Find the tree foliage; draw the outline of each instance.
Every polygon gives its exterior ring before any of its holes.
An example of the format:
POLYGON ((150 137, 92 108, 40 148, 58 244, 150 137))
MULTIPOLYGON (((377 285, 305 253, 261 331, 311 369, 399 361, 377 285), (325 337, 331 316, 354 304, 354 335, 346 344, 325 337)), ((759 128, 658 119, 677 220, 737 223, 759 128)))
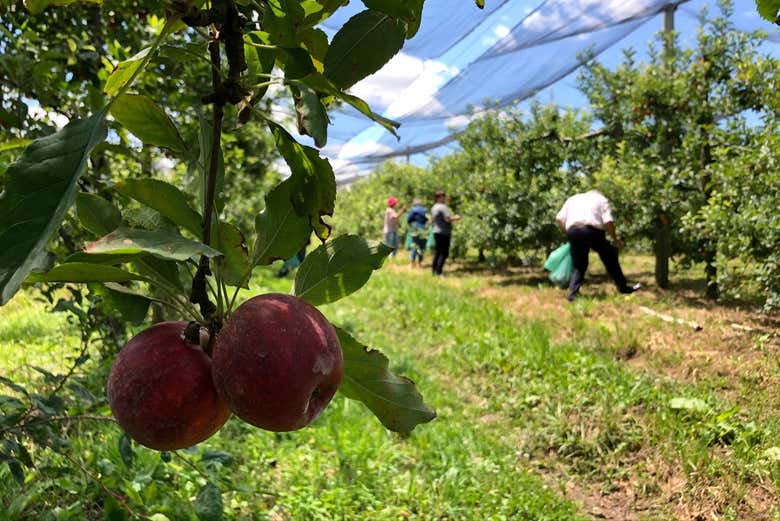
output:
MULTIPOLYGON (((0 288, 4 304, 23 286, 37 288, 57 311, 66 311, 78 320, 83 332, 82 355, 98 344, 100 358, 75 390, 85 358, 81 355, 64 375, 44 372, 45 384, 31 389, 4 378, 2 382, 11 394, 0 396, 0 459, 21 485, 34 464, 26 447, 43 447, 74 463, 78 458, 67 451, 67 430, 58 430, 58 422, 103 421, 111 417, 91 413, 105 409, 105 367, 125 337, 125 323, 143 323, 152 304, 157 318, 190 319, 189 341, 200 343, 200 327, 208 331, 205 352, 236 305, 240 288, 246 288, 255 268, 295 254, 315 236, 322 242, 301 268, 295 291, 315 304, 329 303, 360 289, 389 253, 387 248, 353 235, 330 241, 336 191, 333 169, 317 148, 327 143, 328 109, 345 101, 392 132, 398 125, 374 113, 367 103, 344 90, 383 66, 418 29, 424 3, 366 2, 366 9, 347 21, 331 40, 316 26, 345 4, 330 0, 243 2, 159 2, 129 2, 33 2, 5 4, 0 35, 0 118, 2 193, 0 197, 0 235, 8 244, 0 258, 0 288), (285 162, 286 180, 273 164, 285 162), (82 408, 79 395, 91 398, 82 408)), ((390 373, 384 356, 351 339, 348 396, 366 404, 386 427, 404 434, 435 416, 410 381, 390 373), (382 358, 382 375, 403 385, 374 386, 361 363, 382 358), (377 400, 400 403, 403 407, 376 407, 377 400)), ((136 493, 129 498, 110 489, 117 484, 98 481, 105 500, 105 516, 116 519, 118 509, 141 518, 145 499, 136 493)), ((223 507, 219 485, 209 482, 195 495, 194 512, 203 519, 221 519, 223 507)), ((124 465, 132 466, 135 451, 127 436, 119 436, 118 450, 124 465)), ((77 463, 89 478, 98 474, 77 463)))

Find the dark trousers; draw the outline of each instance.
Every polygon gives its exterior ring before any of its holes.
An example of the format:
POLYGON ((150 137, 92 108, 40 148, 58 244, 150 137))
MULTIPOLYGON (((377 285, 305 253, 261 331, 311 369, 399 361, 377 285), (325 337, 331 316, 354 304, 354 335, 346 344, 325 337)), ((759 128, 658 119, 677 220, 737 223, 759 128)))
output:
POLYGON ((451 236, 449 235, 438 233, 434 233, 435 248, 435 252, 433 260, 432 269, 433 273, 440 275, 442 274, 444 264, 449 255, 451 236))
POLYGON ((610 276, 616 284, 619 291, 626 292, 628 288, 626 280, 619 263, 617 250, 606 240, 606 231, 591 227, 577 227, 566 231, 570 245, 573 269, 569 284, 569 297, 576 295, 579 290, 588 267, 590 250, 596 251, 610 276))

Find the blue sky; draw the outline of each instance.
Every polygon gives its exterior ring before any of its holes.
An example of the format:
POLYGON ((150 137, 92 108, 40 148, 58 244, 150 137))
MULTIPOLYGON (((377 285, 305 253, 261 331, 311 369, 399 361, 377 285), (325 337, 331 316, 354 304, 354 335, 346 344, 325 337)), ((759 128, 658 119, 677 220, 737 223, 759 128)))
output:
MULTIPOLYGON (((330 157, 339 176, 350 176, 367 169, 367 165, 354 166, 365 154, 390 152, 441 138, 467 123, 468 107, 479 106, 486 96, 502 103, 512 103, 534 92, 537 99, 556 102, 564 106, 587 107, 576 86, 576 72, 562 75, 577 63, 577 55, 585 49, 607 47, 598 59, 611 67, 620 61, 623 49, 633 46, 641 60, 650 42, 663 27, 663 15, 649 16, 665 4, 657 0, 487 0, 486 11, 479 11, 470 0, 427 0, 420 32, 385 68, 353 87, 352 92, 367 100, 376 111, 402 122, 399 142, 378 126, 371 126, 353 114, 334 113, 330 141, 324 152, 330 157), (557 79, 549 88, 542 86, 557 79)), ((705 4, 715 13, 715 0, 691 0, 681 4, 674 16, 682 47, 691 46, 695 38, 698 15, 705 4)), ((742 30, 760 29, 770 34, 770 39, 780 40, 777 28, 759 18, 753 0, 735 0, 733 22, 742 30)), ((338 19, 331 20, 325 28, 331 33, 364 5, 353 0, 338 19)), ((766 51, 776 55, 780 48, 776 43, 768 42, 766 51)), ((412 161, 419 164, 426 162, 427 154, 412 155, 412 161)), ((428 153, 444 153, 448 146, 428 153)))

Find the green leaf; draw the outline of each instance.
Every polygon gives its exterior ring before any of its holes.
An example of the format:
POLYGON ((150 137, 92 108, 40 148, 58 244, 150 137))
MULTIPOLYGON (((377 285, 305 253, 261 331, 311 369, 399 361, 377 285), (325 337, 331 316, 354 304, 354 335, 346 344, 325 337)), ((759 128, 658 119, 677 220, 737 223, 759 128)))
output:
POLYGON ((305 0, 301 3, 304 7, 305 15, 305 19, 302 25, 305 28, 312 27, 319 24, 328 18, 340 7, 347 4, 349 0, 318 0, 315 2, 312 0, 305 0), (307 9, 307 5, 312 7, 308 8, 307 9))
MULTIPOLYGON (((276 60, 276 52, 271 49, 267 49, 257 48, 249 43, 263 44, 266 45, 270 43, 267 33, 260 31, 254 31, 244 35, 244 39, 246 43, 244 47, 247 64, 247 78, 253 83, 262 83, 268 81, 268 77, 259 75, 271 74, 276 60)), ((266 93, 268 86, 265 86, 253 91, 252 97, 255 102, 259 101, 266 93)))
POLYGON ((202 237, 202 217, 189 204, 187 196, 175 186, 160 180, 147 178, 145 179, 131 179, 118 183, 115 188, 119 193, 131 198, 153 209, 165 217, 192 233, 197 237, 202 237))
POLYGON ((316 92, 306 86, 297 87, 291 86, 297 118, 297 124, 299 133, 303 135, 308 135, 313 138, 317 147, 325 147, 327 140, 327 128, 329 123, 329 119, 325 108, 316 92))
POLYGON ((756 3, 759 14, 765 19, 773 23, 777 23, 778 19, 778 11, 780 11, 780 0, 756 0, 756 3))
POLYGON ((302 48, 298 47, 283 47, 279 49, 283 64, 282 67, 285 74, 285 79, 289 80, 302 78, 316 70, 310 56, 309 52, 302 48))
POLYGON ((182 261, 203 255, 211 258, 222 254, 218 251, 197 241, 187 239, 176 233, 165 230, 152 231, 127 228, 120 228, 98 240, 86 245, 85 252, 92 254, 100 253, 121 255, 122 254, 147 253, 162 259, 182 261))
POLYGON ((369 9, 377 10, 396 18, 406 20, 412 20, 415 16, 415 6, 408 0, 362 0, 363 4, 369 9))
POLYGON ((127 468, 130 468, 132 465, 134 457, 134 453, 132 445, 132 441, 126 433, 122 433, 119 438, 117 445, 120 456, 123 462, 127 468))
POLYGON ((110 202, 94 194, 82 192, 77 194, 76 203, 77 215, 80 222, 85 229, 99 236, 105 235, 120 226, 122 222, 122 217, 120 211, 110 202))
POLYGON ((413 38, 419 30, 422 19, 422 13, 424 5, 424 0, 409 0, 411 11, 412 9, 412 17, 407 19, 406 40, 413 38))
POLYGON ((110 109, 112 116, 123 126, 147 145, 152 145, 169 149, 176 152, 186 152, 186 146, 177 128, 164 111, 153 101, 146 96, 135 94, 122 94, 115 99, 110 109))
POLYGON ((214 462, 224 466, 231 466, 234 460, 231 454, 227 452, 223 451, 215 450, 207 450, 203 452, 201 457, 201 461, 205 463, 209 463, 214 462))
POLYGON ((199 59, 209 63, 207 52, 207 41, 202 41, 193 43, 182 43, 177 45, 169 44, 164 44, 160 46, 158 59, 166 59, 174 62, 185 63, 195 59, 199 59))
POLYGON ((308 217, 304 214, 297 214, 292 202, 292 190, 294 185, 291 179, 287 179, 278 185, 267 194, 265 200, 266 209, 255 218, 256 239, 253 249, 253 265, 266 265, 276 260, 285 260, 292 257, 305 246, 311 236, 311 230, 308 217))
POLYGON ((123 318, 126 322, 136 325, 140 324, 145 320, 149 307, 151 303, 151 299, 143 295, 137 294, 130 289, 115 283, 110 282, 103 285, 96 285, 90 288, 90 291, 102 297, 110 309, 117 311, 123 318))
POLYGON ((200 521, 221 521, 223 514, 223 503, 220 490, 215 484, 210 482, 201 488, 196 497, 194 504, 195 511, 200 521))
POLYGON ((294 294, 314 305, 332 303, 360 289, 369 279, 373 271, 381 267, 386 257, 392 252, 391 248, 381 243, 371 242, 354 235, 344 235, 323 244, 307 255, 297 272, 294 285, 294 294))
POLYGON ((377 71, 386 63, 402 48, 405 36, 405 24, 379 11, 367 10, 353 16, 334 36, 325 59, 324 75, 340 88, 345 89, 377 71))
MULTIPOLYGON (((54 6, 67 6, 80 0, 24 0, 25 7, 34 15, 39 14, 44 10, 51 5, 54 6)), ((101 4, 103 0, 82 0, 89 3, 101 4)))
POLYGON ((370 349, 357 341, 348 333, 340 328, 336 328, 344 359, 344 376, 339 390, 348 398, 359 401, 366 405, 387 429, 404 434, 410 433, 418 424, 430 422, 436 417, 436 412, 427 406, 411 380, 394 374, 389 369, 389 359, 379 351, 370 349))
POLYGON ((5 377, 0 376, 0 383, 1 383, 13 390, 24 395, 28 394, 25 388, 22 386, 5 377))
POLYGON ((137 280, 143 280, 143 277, 116 267, 100 264, 72 262, 58 265, 46 273, 40 274, 34 273, 29 275, 26 282, 30 283, 45 282, 73 282, 77 283, 98 282, 123 282, 137 280))
POLYGON ((24 486, 25 481, 24 472, 22 467, 18 461, 14 459, 10 459, 7 463, 12 475, 14 479, 20 486, 24 486))
MULTIPOLYGON (((383 117, 372 111, 368 103, 356 96, 345 93, 321 74, 312 73, 301 81, 317 91, 328 95, 336 97, 349 104, 363 114, 381 125, 397 137, 396 129, 400 127, 400 123, 394 121, 383 117)), ((293 81, 292 84, 297 85, 302 83, 298 81, 293 81)))
POLYGON ((15 138, 0 144, 0 153, 10 151, 17 150, 21 148, 25 148, 34 141, 30 139, 19 138, 15 138))
MULTIPOLYGON (((207 187, 208 172, 211 159, 212 141, 213 134, 210 120, 201 113, 199 115, 200 128, 199 137, 199 159, 198 163, 200 167, 200 208, 205 208, 205 202, 207 187)), ((218 212, 221 212, 224 207, 224 198, 222 194, 223 190, 225 170, 224 169, 224 156, 221 144, 218 148, 217 167, 217 175, 214 204, 218 212)))
POLYGON ((234 225, 220 220, 214 228, 213 233, 214 237, 212 241, 216 249, 223 253, 224 256, 219 258, 215 261, 220 270, 221 275, 226 284, 236 286, 243 283, 243 287, 248 288, 247 282, 244 278, 250 267, 248 252, 245 238, 242 232, 234 225))
POLYGON ((324 69, 324 62, 329 46, 327 34, 322 29, 311 28, 299 33, 299 36, 303 44, 310 54, 310 56, 316 70, 320 72, 324 69))
POLYGON ((110 96, 114 95, 131 80, 133 76, 144 63, 144 61, 151 51, 151 47, 147 47, 129 59, 119 63, 114 69, 107 80, 103 91, 110 96))
POLYGON ((479 9, 484 9, 485 5, 485 0, 475 0, 475 3, 479 9))
POLYGON ((282 46, 296 47, 298 42, 296 33, 298 28, 303 20, 305 13, 301 5, 299 0, 265 0, 268 7, 265 12, 263 18, 263 29, 267 31, 272 42, 282 46))
POLYGON ((63 261, 63 263, 81 263, 104 264, 120 264, 130 262, 136 259, 139 254, 116 255, 108 254, 90 254, 83 252, 76 252, 66 257, 63 261))
POLYGON ((74 120, 57 133, 37 140, 31 144, 14 164, 9 167, 5 175, 4 193, 0 196, 0 243, 4 248, 0 254, 0 304, 4 304, 13 296, 29 273, 41 263, 46 254, 44 249, 61 224, 76 195, 78 179, 84 171, 91 151, 106 137, 105 112, 100 112, 85 120, 74 120))
POLYGON ((158 286, 161 288, 167 288, 169 292, 178 295, 189 295, 189 288, 188 284, 191 280, 191 275, 187 272, 186 277, 186 281, 182 279, 182 272, 187 270, 180 270, 180 265, 176 262, 162 259, 152 255, 137 255, 133 262, 133 265, 137 271, 153 281, 149 288, 154 292, 158 286))
POLYGON ((326 215, 331 216, 334 212, 336 188, 335 178, 331 165, 327 160, 320 157, 316 149, 299 144, 279 125, 269 122, 277 148, 291 169, 290 181, 292 185, 290 190, 293 206, 298 214, 308 216, 310 225, 316 234, 321 240, 325 240, 330 234, 330 226, 323 221, 322 216, 326 215))
POLYGON ((177 227, 175 223, 161 214, 157 211, 147 206, 141 206, 136 208, 126 208, 123 215, 124 221, 127 226, 134 228, 138 228, 146 230, 162 230, 177 231, 177 227))

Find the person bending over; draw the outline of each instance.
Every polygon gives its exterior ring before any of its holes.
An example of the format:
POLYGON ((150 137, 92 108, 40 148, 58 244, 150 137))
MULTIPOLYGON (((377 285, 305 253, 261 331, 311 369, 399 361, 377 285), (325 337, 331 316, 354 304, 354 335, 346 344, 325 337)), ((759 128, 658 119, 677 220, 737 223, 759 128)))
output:
POLYGON ((570 196, 556 216, 556 221, 561 229, 567 236, 571 250, 573 270, 570 278, 567 299, 572 302, 578 293, 588 267, 590 250, 596 251, 610 276, 621 293, 628 294, 640 289, 639 283, 629 287, 618 259, 618 250, 623 248, 624 244, 617 236, 609 202, 606 197, 596 190, 570 196), (611 245, 606 239, 608 233, 615 245, 611 245))

